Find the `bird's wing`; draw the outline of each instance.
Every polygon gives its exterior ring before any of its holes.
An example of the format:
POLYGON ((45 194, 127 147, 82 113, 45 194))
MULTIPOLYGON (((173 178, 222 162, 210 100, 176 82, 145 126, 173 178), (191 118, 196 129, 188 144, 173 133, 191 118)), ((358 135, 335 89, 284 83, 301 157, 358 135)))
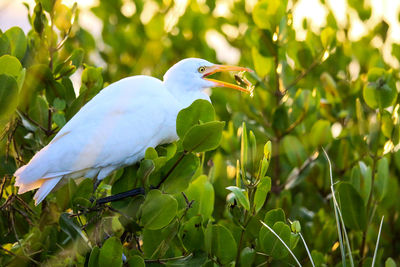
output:
POLYGON ((177 139, 175 128, 176 115, 180 109, 179 104, 159 80, 145 76, 136 76, 121 80, 105 88, 79 111, 60 131, 50 143, 34 156, 28 164, 20 168, 15 174, 17 178, 16 185, 33 183, 39 179, 57 177, 95 168, 104 168, 110 166, 122 166, 133 163, 143 157, 146 148, 177 139))

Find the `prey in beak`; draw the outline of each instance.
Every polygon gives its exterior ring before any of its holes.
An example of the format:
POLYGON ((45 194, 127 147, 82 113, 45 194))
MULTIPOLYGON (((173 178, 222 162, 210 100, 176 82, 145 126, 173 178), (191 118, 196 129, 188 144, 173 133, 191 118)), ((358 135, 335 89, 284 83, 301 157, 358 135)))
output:
POLYGON ((213 83, 215 87, 225 87, 230 88, 251 94, 254 88, 254 87, 246 78, 244 83, 240 82, 241 86, 243 84, 247 85, 244 87, 226 82, 213 79, 205 78, 208 76, 213 74, 217 72, 226 72, 230 71, 245 72, 253 72, 252 70, 248 68, 235 66, 221 65, 214 65, 212 66, 204 67, 203 73, 203 77, 202 78, 213 83))

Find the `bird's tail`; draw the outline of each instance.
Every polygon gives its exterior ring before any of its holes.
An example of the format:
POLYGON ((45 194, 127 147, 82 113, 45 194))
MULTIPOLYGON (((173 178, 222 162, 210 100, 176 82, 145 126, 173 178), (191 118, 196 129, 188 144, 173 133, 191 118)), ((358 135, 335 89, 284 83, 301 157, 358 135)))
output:
POLYGON ((34 197, 36 206, 47 196, 60 180, 63 176, 63 173, 61 173, 46 175, 47 170, 44 164, 38 165, 36 161, 32 161, 26 165, 21 167, 15 172, 14 176, 16 177, 15 186, 19 187, 18 194, 22 194, 26 192, 34 189, 39 188, 34 197))
POLYGON ((60 177, 56 177, 48 179, 43 179, 41 180, 45 180, 41 185, 39 189, 34 196, 35 204, 35 205, 39 205, 43 200, 52 190, 58 183, 61 180, 62 176, 58 176, 60 177))

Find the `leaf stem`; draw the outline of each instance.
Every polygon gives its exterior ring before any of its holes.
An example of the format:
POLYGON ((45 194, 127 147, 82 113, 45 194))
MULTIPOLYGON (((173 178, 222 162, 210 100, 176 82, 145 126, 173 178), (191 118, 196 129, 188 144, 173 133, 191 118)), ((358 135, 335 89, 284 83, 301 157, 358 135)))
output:
POLYGON ((187 153, 185 150, 178 159, 167 173, 161 180, 157 185, 156 188, 158 189, 161 185, 165 181, 178 165, 187 154, 187 153))

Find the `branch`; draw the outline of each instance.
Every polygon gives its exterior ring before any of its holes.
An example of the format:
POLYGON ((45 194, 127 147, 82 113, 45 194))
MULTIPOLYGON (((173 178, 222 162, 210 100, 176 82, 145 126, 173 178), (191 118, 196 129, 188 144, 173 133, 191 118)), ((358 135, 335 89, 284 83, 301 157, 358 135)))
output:
POLYGON ((295 86, 298 82, 302 79, 315 67, 319 64, 321 59, 325 52, 324 50, 313 62, 307 69, 302 71, 302 73, 295 78, 286 88, 284 93, 285 93, 295 86))

